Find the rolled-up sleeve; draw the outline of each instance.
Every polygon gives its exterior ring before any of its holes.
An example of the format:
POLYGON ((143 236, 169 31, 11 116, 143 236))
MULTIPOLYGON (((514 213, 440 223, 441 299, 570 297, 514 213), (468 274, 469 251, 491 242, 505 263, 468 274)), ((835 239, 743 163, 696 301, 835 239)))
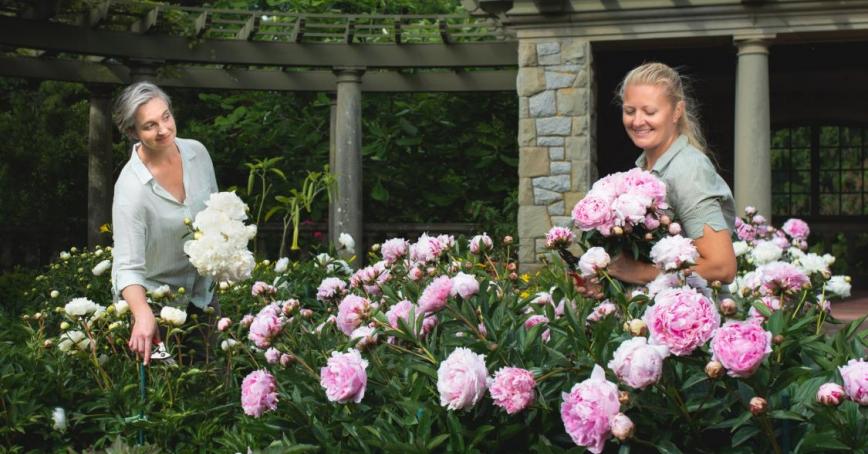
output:
POLYGON ((729 228, 720 201, 727 197, 731 197, 729 189, 706 158, 701 159, 689 159, 684 163, 688 166, 679 173, 681 177, 670 186, 675 190, 672 196, 673 208, 682 227, 687 236, 693 239, 702 238, 705 224, 717 231, 729 228))
POLYGON ((134 205, 121 201, 117 201, 117 196, 112 208, 112 225, 114 241, 112 274, 113 280, 113 289, 116 295, 121 296, 124 288, 137 284, 146 287, 146 260, 147 226, 142 218, 144 210, 136 209, 134 205))

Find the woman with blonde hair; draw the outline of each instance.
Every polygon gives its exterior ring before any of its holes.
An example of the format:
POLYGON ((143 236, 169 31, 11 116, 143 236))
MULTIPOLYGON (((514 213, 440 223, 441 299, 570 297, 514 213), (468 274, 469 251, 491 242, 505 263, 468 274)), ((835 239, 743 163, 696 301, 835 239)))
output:
MULTIPOLYGON (((636 162, 637 166, 652 173, 664 181, 667 187, 667 202, 675 218, 679 221, 685 236, 692 238, 700 256, 693 270, 708 281, 732 282, 736 273, 736 262, 731 237, 734 227, 735 212, 732 192, 715 168, 707 153, 707 146, 697 119, 694 102, 686 96, 682 78, 676 70, 662 63, 646 63, 630 70, 618 88, 618 97, 622 107, 622 120, 626 133, 637 147, 643 150, 636 162)), ((660 272, 653 264, 637 261, 621 253, 609 267, 610 274, 628 283, 645 284, 654 279, 660 272)))

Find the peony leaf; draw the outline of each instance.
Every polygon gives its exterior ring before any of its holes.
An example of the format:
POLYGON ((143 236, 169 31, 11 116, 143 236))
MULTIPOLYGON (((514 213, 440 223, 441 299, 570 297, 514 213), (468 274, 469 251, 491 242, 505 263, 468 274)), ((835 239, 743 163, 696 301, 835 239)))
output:
POLYGON ((450 434, 442 434, 435 437, 426 445, 426 449, 433 450, 442 444, 446 440, 450 437, 450 434))
POLYGON ((760 433, 760 429, 755 425, 751 424, 751 425, 744 426, 737 430, 733 435, 731 443, 732 447, 736 447, 744 443, 752 438, 756 435, 760 433))
POLYGON ((761 301, 757 300, 751 300, 751 305, 766 318, 770 318, 772 315, 771 309, 767 306, 761 301))
POLYGON ((850 451, 850 447, 837 440, 836 432, 832 431, 826 431, 822 432, 811 432, 806 435, 796 447, 796 453, 811 452, 824 452, 828 450, 843 450, 850 451))

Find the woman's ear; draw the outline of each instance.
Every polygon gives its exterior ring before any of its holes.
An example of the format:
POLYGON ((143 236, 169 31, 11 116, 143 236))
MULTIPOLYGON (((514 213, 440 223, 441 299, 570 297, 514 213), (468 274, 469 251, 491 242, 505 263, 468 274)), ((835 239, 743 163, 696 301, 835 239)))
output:
POLYGON ((678 123, 684 114, 685 106, 685 102, 682 100, 676 104, 674 115, 674 119, 676 124, 678 123))

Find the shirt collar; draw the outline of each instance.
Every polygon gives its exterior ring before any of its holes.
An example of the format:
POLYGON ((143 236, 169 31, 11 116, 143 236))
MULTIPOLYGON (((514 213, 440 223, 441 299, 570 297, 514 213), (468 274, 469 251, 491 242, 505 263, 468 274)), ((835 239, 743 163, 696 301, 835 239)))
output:
MULTIPOLYGON (((661 174, 680 151, 686 148, 688 144, 688 137, 682 133, 657 160, 651 170, 652 173, 661 174)), ((646 154, 643 152, 635 162, 636 166, 644 170, 647 162, 646 154)))
MULTIPOLYGON (((137 143, 133 146, 131 159, 133 171, 139 180, 141 184, 146 184, 154 178, 141 160, 136 150, 141 144, 137 143)), ((180 152, 181 156, 184 161, 189 162, 196 158, 197 153, 194 150, 190 149, 182 142, 176 140, 176 145, 180 152)))

